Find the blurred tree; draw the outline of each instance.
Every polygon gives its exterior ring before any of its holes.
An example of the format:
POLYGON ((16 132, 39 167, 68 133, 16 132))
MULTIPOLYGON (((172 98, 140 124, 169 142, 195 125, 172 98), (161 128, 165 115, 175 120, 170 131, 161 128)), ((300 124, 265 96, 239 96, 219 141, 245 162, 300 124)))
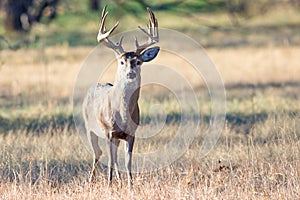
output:
POLYGON ((101 1, 99 0, 89 0, 89 7, 91 10, 98 11, 100 9, 101 1))
POLYGON ((253 1, 245 0, 226 0, 227 6, 227 11, 233 24, 235 25, 239 25, 239 17, 247 18, 255 16, 264 14, 265 13, 269 10, 277 5, 281 5, 294 2, 300 2, 300 0, 290 0, 290 2, 286 1, 287 2, 280 0, 251 0, 253 1))
POLYGON ((238 15, 245 14, 243 15, 247 14, 249 1, 245 0, 227 0, 227 10, 229 14, 231 22, 235 25, 239 25, 238 16, 238 15))
POLYGON ((292 5, 298 7, 300 7, 300 0, 289 0, 292 5))
POLYGON ((33 2, 27 1, 28 2, 22 1, 24 2, 8 0, 3 2, 2 1, 5 13, 4 24, 5 28, 11 30, 16 30, 18 31, 23 30, 22 26, 21 17, 23 13, 26 13, 26 9, 27 5, 25 4, 30 4, 33 2))
POLYGON ((32 25, 32 24, 40 22, 40 21, 43 16, 47 16, 49 20, 55 19, 56 13, 56 8, 59 0, 1 0, 1 8, 4 9, 5 14, 4 17, 4 25, 7 30, 14 31, 29 31, 32 25))

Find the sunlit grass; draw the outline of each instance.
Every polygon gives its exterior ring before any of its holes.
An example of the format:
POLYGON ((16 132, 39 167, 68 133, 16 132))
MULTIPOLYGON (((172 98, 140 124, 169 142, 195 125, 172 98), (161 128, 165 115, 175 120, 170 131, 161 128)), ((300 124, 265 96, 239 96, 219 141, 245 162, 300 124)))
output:
MULTIPOLYGON (((67 198, 76 199, 88 198, 93 199, 208 199, 257 199, 274 198, 299 199, 300 175, 299 147, 300 132, 299 109, 299 70, 298 63, 299 47, 288 48, 284 47, 272 48, 209 49, 208 53, 216 64, 224 81, 226 92, 226 119, 223 131, 217 143, 207 156, 201 158, 198 153, 202 146, 203 138, 210 123, 209 119, 211 110, 210 96, 203 82, 191 81, 199 98, 200 130, 187 152, 179 159, 167 167, 147 173, 134 174, 134 187, 130 191, 126 186, 126 175, 122 174, 122 188, 115 178, 111 188, 107 188, 106 168, 103 164, 99 166, 99 175, 96 183, 92 184, 87 182, 91 168, 92 157, 83 144, 73 125, 72 116, 72 97, 73 85, 80 65, 91 48, 71 48, 67 46, 59 46, 38 50, 22 50, 15 52, 1 51, 2 61, 0 79, 1 102, 0 115, 0 197, 4 199, 63 199, 67 198)), ((166 125, 152 137, 144 139, 137 136, 134 152, 153 151, 164 147, 176 133, 180 122, 180 107, 176 98, 163 92, 158 88, 144 88, 140 100, 142 119, 142 135, 152 134, 153 130, 159 130, 159 125, 147 127, 151 119, 159 119, 156 114, 174 116, 166 125)), ((183 65, 181 69, 190 80, 197 80, 183 65)), ((169 60, 169 57, 161 57, 162 60, 169 60)), ((187 127, 185 135, 191 131, 187 127)), ((123 148, 119 149, 122 155, 123 148)))
POLYGON ((64 131, 52 131, 39 136, 21 131, 0 136, 1 150, 0 158, 1 178, 0 183, 1 198, 29 198, 33 196, 38 199, 75 198, 87 197, 92 198, 111 198, 122 199, 131 197, 135 199, 148 198, 219 198, 232 199, 238 196, 242 198, 279 198, 283 196, 287 198, 299 198, 298 189, 300 184, 299 167, 299 120, 287 117, 281 117, 274 123, 273 118, 256 125, 252 135, 235 135, 229 127, 225 129, 219 141, 207 157, 200 159, 194 159, 202 143, 195 142, 184 156, 166 168, 150 173, 134 175, 134 186, 131 191, 127 190, 126 186, 120 187, 116 181, 109 190, 105 176, 105 168, 101 167, 98 183, 91 184, 87 182, 88 172, 91 167, 91 156, 84 147, 76 133, 64 131))

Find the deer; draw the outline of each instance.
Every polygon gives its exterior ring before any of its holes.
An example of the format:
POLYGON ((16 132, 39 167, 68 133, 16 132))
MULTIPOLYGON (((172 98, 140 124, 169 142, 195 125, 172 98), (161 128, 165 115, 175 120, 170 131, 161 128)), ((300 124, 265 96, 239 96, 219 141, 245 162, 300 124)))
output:
POLYGON ((146 29, 139 26, 137 27, 149 38, 144 44, 140 44, 135 36, 135 41, 136 51, 126 52, 122 46, 123 36, 121 36, 120 41, 116 43, 112 42, 109 38, 120 22, 118 22, 107 32, 105 25, 106 18, 108 14, 106 10, 108 6, 105 6, 102 11, 99 31, 97 37, 97 42, 114 51, 118 64, 115 76, 114 84, 109 83, 103 84, 98 83, 89 89, 84 99, 82 108, 87 136, 93 155, 93 163, 89 181, 94 182, 97 168, 102 152, 99 142, 101 136, 104 136, 108 155, 108 159, 107 172, 109 185, 111 186, 113 170, 115 169, 117 179, 121 180, 118 168, 118 163, 117 154, 120 141, 124 141, 125 153, 125 168, 127 175, 129 188, 133 184, 131 168, 133 147, 135 139, 135 133, 140 122, 140 114, 138 102, 140 93, 141 79, 141 67, 144 62, 148 62, 154 59, 161 48, 157 46, 149 47, 159 42, 158 22, 154 14, 150 8, 146 8, 149 14, 149 22, 146 29))

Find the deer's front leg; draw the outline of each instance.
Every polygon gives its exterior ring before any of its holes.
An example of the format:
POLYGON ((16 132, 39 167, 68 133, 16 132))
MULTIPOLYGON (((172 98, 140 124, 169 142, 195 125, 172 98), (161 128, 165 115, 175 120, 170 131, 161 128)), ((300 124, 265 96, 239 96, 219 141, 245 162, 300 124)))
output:
POLYGON ((132 183, 132 175, 131 171, 132 157, 132 153, 134 142, 134 138, 135 140, 134 136, 130 136, 126 138, 125 147, 125 166, 127 171, 128 181, 128 186, 131 187, 132 183))
POLYGON ((120 176, 118 168, 118 156, 117 158, 119 143, 120 145, 120 140, 117 138, 113 138, 112 141, 112 167, 114 167, 114 171, 115 169, 117 179, 120 179, 120 176))
POLYGON ((106 141, 106 145, 108 156, 108 179, 109 185, 111 185, 112 177, 113 167, 112 169, 113 165, 113 158, 112 143, 112 138, 108 138, 106 141))
POLYGON ((118 180, 120 176, 119 176, 117 160, 117 152, 119 144, 120 141, 116 138, 108 138, 107 141, 107 145, 106 143, 108 155, 108 177, 109 185, 110 185, 112 181, 113 167, 116 167, 116 173, 118 180))

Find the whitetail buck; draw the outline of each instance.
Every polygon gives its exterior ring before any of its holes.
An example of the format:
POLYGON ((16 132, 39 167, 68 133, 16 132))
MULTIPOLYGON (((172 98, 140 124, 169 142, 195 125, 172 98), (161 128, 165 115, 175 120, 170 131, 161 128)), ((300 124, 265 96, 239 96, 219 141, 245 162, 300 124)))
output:
POLYGON ((159 51, 159 47, 147 48, 159 41, 158 28, 158 22, 151 10, 147 8, 150 18, 147 30, 139 27, 148 37, 148 41, 141 46, 135 38, 136 52, 125 52, 122 46, 122 36, 119 42, 115 44, 108 38, 118 25, 118 21, 109 31, 106 31, 105 22, 107 16, 106 7, 103 8, 99 32, 97 38, 98 42, 114 50, 118 62, 118 66, 114 84, 98 84, 90 88, 87 95, 84 100, 83 105, 83 113, 88 137, 93 153, 93 167, 91 172, 90 181, 94 179, 98 162, 102 153, 98 141, 102 135, 106 137, 106 146, 108 153, 108 180, 110 185, 112 178, 113 166, 115 169, 117 178, 119 178, 117 159, 117 150, 121 139, 125 141, 125 162, 128 179, 128 185, 131 186, 132 182, 131 166, 132 158, 132 153, 135 137, 135 132, 139 124, 140 116, 138 102, 140 90, 141 78, 141 65, 145 62, 149 62, 155 58, 159 51))

